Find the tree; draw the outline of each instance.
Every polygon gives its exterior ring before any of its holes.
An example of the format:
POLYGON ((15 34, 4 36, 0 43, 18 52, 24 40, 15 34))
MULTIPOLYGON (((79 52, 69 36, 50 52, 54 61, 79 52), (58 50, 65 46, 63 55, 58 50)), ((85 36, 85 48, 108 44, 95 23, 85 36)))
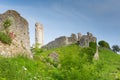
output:
POLYGON ((98 42, 99 46, 102 47, 110 49, 109 43, 103 40, 102 40, 98 42))
POLYGON ((112 50, 116 53, 120 51, 120 47, 117 45, 113 45, 112 48, 112 50))

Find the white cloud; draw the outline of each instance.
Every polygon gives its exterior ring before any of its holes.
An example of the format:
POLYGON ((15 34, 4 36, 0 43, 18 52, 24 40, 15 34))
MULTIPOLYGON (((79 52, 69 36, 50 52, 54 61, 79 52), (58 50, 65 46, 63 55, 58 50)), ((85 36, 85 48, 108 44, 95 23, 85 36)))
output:
POLYGON ((78 18, 82 20, 87 21, 91 19, 87 17, 89 16, 85 16, 87 15, 81 13, 80 10, 77 9, 72 7, 72 6, 63 5, 57 4, 53 4, 52 7, 53 11, 54 11, 59 14, 65 17, 70 17, 74 18, 72 17, 78 18))

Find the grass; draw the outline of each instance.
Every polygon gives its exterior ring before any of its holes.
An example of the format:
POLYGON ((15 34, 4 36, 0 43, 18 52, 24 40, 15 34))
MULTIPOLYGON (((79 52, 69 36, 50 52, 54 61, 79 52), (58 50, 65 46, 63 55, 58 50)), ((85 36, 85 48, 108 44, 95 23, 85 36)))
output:
POLYGON ((104 75, 106 75, 110 77, 111 79, 109 80, 120 80, 120 62, 119 64, 120 60, 120 55, 117 54, 110 50, 102 48, 103 49, 99 49, 100 55, 100 60, 103 64, 105 66, 104 71, 104 75))
POLYGON ((83 54, 81 57, 82 52, 84 48, 82 48, 75 44, 67 46, 65 46, 48 50, 37 51, 34 55, 34 59, 30 59, 19 56, 14 58, 8 58, 0 57, 0 80, 120 80, 120 55, 116 54, 110 50, 103 48, 99 48, 99 52, 100 58, 98 61, 94 61, 90 62, 86 60, 89 58, 87 53, 86 55, 84 50, 84 56, 83 54), (49 54, 53 52, 55 52, 59 55, 58 57, 59 61, 57 63, 50 58, 49 55, 49 54))

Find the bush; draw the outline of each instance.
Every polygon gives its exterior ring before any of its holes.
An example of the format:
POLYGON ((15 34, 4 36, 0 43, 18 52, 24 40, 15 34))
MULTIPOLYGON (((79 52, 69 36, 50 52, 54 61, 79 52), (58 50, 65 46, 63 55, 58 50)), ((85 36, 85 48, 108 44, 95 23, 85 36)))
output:
POLYGON ((92 61, 94 54, 94 50, 93 49, 89 47, 85 47, 84 49, 83 47, 80 53, 80 57, 82 57, 84 61, 85 62, 92 62, 92 61), (84 57, 85 58, 83 58, 83 57, 84 57))
POLYGON ((9 44, 9 46, 12 42, 12 41, 11 37, 3 32, 0 32, 0 40, 2 43, 9 44))
POLYGON ((9 34, 9 28, 12 24, 12 20, 8 18, 3 22, 3 26, 4 28, 6 33, 9 34))
POLYGON ((96 48, 97 46, 96 42, 90 42, 89 45, 89 47, 93 49, 94 53, 96 52, 96 48))
POLYGON ((99 46, 102 47, 110 49, 109 43, 103 40, 102 40, 98 42, 99 46))
POLYGON ((6 29, 12 25, 12 21, 10 19, 6 19, 3 24, 4 28, 6 29))

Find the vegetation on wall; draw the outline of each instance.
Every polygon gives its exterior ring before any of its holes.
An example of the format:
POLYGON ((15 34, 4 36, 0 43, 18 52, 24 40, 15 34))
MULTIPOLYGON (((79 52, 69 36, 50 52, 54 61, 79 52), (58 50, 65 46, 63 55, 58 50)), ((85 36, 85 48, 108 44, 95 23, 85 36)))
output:
POLYGON ((9 46, 12 42, 12 41, 11 37, 7 34, 3 33, 5 32, 0 32, 0 40, 2 43, 9 44, 9 46))
POLYGON ((0 40, 2 43, 9 44, 9 46, 12 42, 12 38, 10 36, 9 32, 9 28, 12 24, 12 22, 9 18, 7 19, 3 22, 3 25, 5 32, 3 31, 0 32, 0 40))
POLYGON ((9 33, 9 28, 12 24, 12 20, 8 18, 3 22, 3 24, 4 28, 7 34, 9 33))

